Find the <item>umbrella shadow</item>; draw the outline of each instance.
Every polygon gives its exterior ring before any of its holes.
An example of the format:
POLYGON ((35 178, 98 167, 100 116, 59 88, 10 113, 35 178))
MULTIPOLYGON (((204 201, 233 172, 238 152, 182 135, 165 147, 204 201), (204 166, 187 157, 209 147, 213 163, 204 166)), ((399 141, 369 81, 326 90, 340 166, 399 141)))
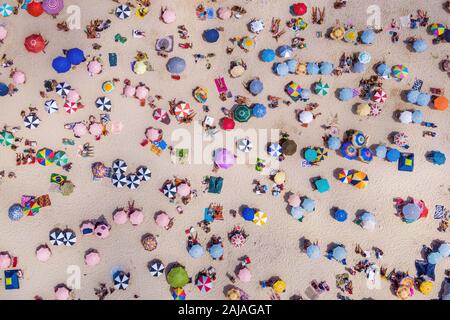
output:
POLYGON ((332 251, 335 247, 339 246, 343 246, 340 243, 332 242, 328 244, 326 248, 326 252, 328 252, 332 251))
POLYGON ((93 253, 99 253, 99 252, 98 250, 93 248, 89 248, 89 249, 85 251, 84 257, 85 257, 90 254, 93 253))
POLYGON ((352 221, 356 224, 358 224, 358 222, 363 214, 368 211, 364 209, 358 209, 355 214, 355 219, 352 221))
POLYGON ((331 208, 330 208, 329 212, 330 218, 331 216, 334 220, 336 216, 336 212, 340 209, 338 207, 334 206, 331 208))
POLYGON ((407 99, 407 95, 410 90, 402 90, 400 93, 400 97, 403 102, 405 102, 409 103, 407 99))
POLYGON ((392 113, 392 119, 396 122, 402 123, 401 122, 399 118, 402 111, 400 110, 394 110, 392 113))
POLYGON ((288 199, 290 196, 296 194, 291 191, 287 192, 286 192, 283 197, 284 202, 288 204, 286 205, 285 209, 287 214, 290 215, 291 209, 290 211, 291 206, 288 203, 288 199))
POLYGON ((224 285, 223 291, 223 293, 226 297, 228 292, 228 291, 234 289, 238 288, 235 285, 229 284, 225 286, 224 285))
POLYGON ((311 244, 311 241, 303 236, 299 239, 299 249, 301 253, 306 253, 306 246, 307 244, 311 244))
POLYGON ((353 114, 358 115, 357 110, 358 106, 362 104, 361 102, 357 102, 353 104, 351 108, 351 110, 353 114))
POLYGON ((346 170, 342 168, 335 168, 337 169, 333 170, 333 177, 337 180, 339 180, 339 174, 342 170, 346 170))

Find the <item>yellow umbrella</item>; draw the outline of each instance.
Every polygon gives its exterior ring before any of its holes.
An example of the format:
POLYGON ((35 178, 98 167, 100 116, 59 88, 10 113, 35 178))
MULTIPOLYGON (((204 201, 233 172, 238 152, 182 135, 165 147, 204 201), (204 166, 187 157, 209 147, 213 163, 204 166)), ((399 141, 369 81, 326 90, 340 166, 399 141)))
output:
POLYGON ((240 300, 240 293, 237 289, 231 288, 233 289, 228 290, 227 295, 228 299, 233 300, 240 300))
POLYGON ((296 74, 306 74, 306 72, 307 64, 302 62, 297 64, 296 74))
POLYGON ((345 30, 344 39, 347 42, 356 42, 357 38, 358 35, 356 30, 351 28, 346 31, 345 30))
POLYGON ((107 81, 102 84, 102 91, 105 93, 109 93, 113 91, 115 87, 114 83, 111 81, 107 81))
POLYGON ((134 65, 133 71, 137 74, 140 75, 144 74, 147 70, 147 68, 146 64, 142 61, 136 61, 134 65))
POLYGON ((241 65, 235 65, 230 71, 229 70, 231 77, 236 78, 242 76, 245 71, 245 68, 241 65))
POLYGON ((361 116, 369 116, 370 114, 371 109, 369 104, 365 103, 361 103, 363 104, 359 104, 357 107, 356 113, 361 116))
POLYGON ((398 295, 396 296, 403 300, 405 300, 409 298, 410 294, 410 288, 409 288, 405 286, 400 286, 397 290, 396 294, 398 295))
POLYGON ((430 281, 424 281, 420 284, 419 288, 420 292, 425 295, 429 295, 431 292, 433 288, 433 283, 430 281))
POLYGON ((248 37, 244 37, 241 41, 241 47, 244 49, 249 50, 253 48, 255 44, 255 41, 252 39, 248 37))
POLYGON ((275 174, 274 178, 274 182, 278 185, 282 184, 284 183, 286 179, 286 175, 284 171, 280 171, 276 174, 275 174))
POLYGON ((342 40, 344 37, 345 31, 344 27, 340 26, 335 26, 337 27, 334 27, 330 35, 330 37, 334 40, 342 40))
POLYGON ((277 293, 281 293, 285 291, 286 289, 286 283, 282 280, 277 280, 273 285, 272 287, 275 292, 277 293))
POLYGON ((255 214, 253 221, 256 225, 261 226, 266 224, 267 220, 267 215, 265 213, 261 211, 257 211, 255 214))

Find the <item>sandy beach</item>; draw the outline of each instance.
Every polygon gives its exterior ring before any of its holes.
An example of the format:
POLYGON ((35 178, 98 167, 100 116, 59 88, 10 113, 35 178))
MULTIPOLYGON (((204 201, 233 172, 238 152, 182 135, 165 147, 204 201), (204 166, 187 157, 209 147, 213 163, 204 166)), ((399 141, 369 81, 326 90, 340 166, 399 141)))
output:
MULTIPOLYGON (((352 55, 364 51, 372 55, 364 73, 345 73, 339 76, 294 74, 278 77, 272 70, 272 63, 261 62, 260 51, 290 44, 295 33, 284 25, 293 17, 288 8, 295 2, 286 0, 203 1, 206 8, 241 6, 247 11, 240 18, 200 20, 195 14, 200 1, 172 0, 152 0, 147 16, 141 19, 133 14, 123 21, 111 13, 120 4, 109 0, 86 1, 66 0, 64 10, 55 19, 46 13, 34 18, 21 8, 18 14, 0 18, 0 25, 5 25, 8 35, 0 46, 0 57, 4 54, 15 62, 12 67, 0 69, 0 82, 11 84, 9 76, 12 68, 25 72, 26 83, 16 85, 18 92, 0 98, 0 126, 21 127, 13 136, 24 138, 16 151, 0 145, 0 171, 15 172, 16 178, 3 177, 0 181, 0 250, 17 258, 17 266, 8 269, 21 269, 20 290, 6 290, 1 269, 0 299, 54 299, 54 286, 67 282, 74 265, 80 269, 80 287, 72 290, 72 299, 98 299, 93 290, 101 283, 113 287, 112 270, 118 267, 131 274, 128 288, 108 294, 105 299, 173 299, 165 276, 151 277, 147 263, 158 258, 167 266, 175 262, 182 264, 193 281, 184 287, 187 300, 226 299, 227 288, 232 284, 249 294, 250 299, 270 299, 274 292, 259 283, 276 275, 285 281, 287 290, 278 296, 284 300, 296 295, 311 299, 306 292, 312 280, 326 281, 331 290, 316 295, 316 299, 337 299, 338 293, 353 299, 398 299, 388 280, 381 279, 380 288, 369 289, 365 272, 349 275, 354 287, 351 295, 336 288, 336 277, 365 258, 355 252, 356 244, 371 252, 370 261, 378 266, 416 276, 415 261, 424 259, 421 255, 422 246, 432 246, 434 242, 449 242, 449 233, 438 231, 440 220, 434 218, 436 204, 450 209, 450 186, 448 164, 435 165, 426 159, 427 152, 437 150, 450 157, 450 110, 438 111, 431 106, 419 107, 406 101, 404 96, 418 78, 423 81, 422 91, 430 94, 430 88, 443 88, 446 95, 450 94, 449 73, 442 71, 441 63, 450 52, 448 43, 432 44, 433 36, 424 28, 399 27, 399 42, 393 43, 387 29, 393 19, 416 14, 418 9, 427 11, 430 23, 449 24, 450 16, 441 0, 421 1, 348 1, 344 8, 334 9, 332 0, 306 1, 308 12, 301 17, 310 25, 298 33, 307 45, 305 49, 294 49, 291 58, 305 63, 328 61, 338 66, 342 53, 352 55), (268 104, 267 95, 281 97, 292 104, 267 109, 267 116, 236 124, 236 129, 261 131, 275 129, 288 133, 298 146, 296 153, 278 164, 287 177, 283 190, 277 198, 269 192, 259 195, 253 192, 255 178, 272 189, 273 181, 256 171, 254 163, 239 164, 213 172, 212 157, 200 163, 176 164, 167 148, 158 155, 152 152, 149 145, 141 146, 146 127, 163 129, 163 140, 176 148, 176 137, 188 135, 192 138, 206 115, 213 117, 220 132, 219 120, 224 117, 222 108, 233 109, 234 99, 221 100, 213 80, 223 76, 232 95, 248 97, 249 105, 256 103, 268 104), (368 136, 372 150, 380 144, 415 154, 414 172, 399 171, 396 164, 377 157, 369 163, 344 158, 340 153, 329 149, 328 158, 311 167, 302 166, 304 147, 328 147, 323 138, 334 118, 342 141, 347 130, 359 130, 368 136), (390 66, 401 64, 408 66, 409 75, 401 81, 383 79, 383 89, 388 98, 379 117, 363 117, 355 113, 357 105, 364 102, 359 96, 345 102, 338 99, 339 89, 358 87, 360 80, 376 74, 376 65, 382 61, 390 66), (161 95, 154 105, 167 110, 172 99, 189 103, 196 114, 191 124, 179 124, 172 114, 169 126, 155 120, 148 103, 141 107, 139 100, 122 96, 125 78, 135 86, 141 82, 150 88, 150 96, 161 95), (87 120, 92 114, 98 121, 102 112, 95 107, 96 98, 105 96, 112 100, 111 121, 124 124, 120 134, 110 133, 97 141, 89 134, 77 139, 64 125, 87 120), (128 165, 127 175, 143 165, 151 170, 151 179, 141 183, 138 189, 115 188, 108 177, 94 182, 91 167, 94 162, 103 162, 108 168, 115 159, 123 159, 128 165), (366 8, 375 3, 381 10, 381 30, 369 46, 328 39, 325 34, 337 24, 351 24, 360 32, 368 26, 366 8), (16 165, 16 153, 23 152, 25 139, 36 141, 36 150, 43 148, 65 151, 73 166, 68 173, 58 166, 16 165), (224 260, 213 260, 207 252, 200 258, 194 259, 188 255, 186 230, 192 226, 198 232, 198 241, 205 249, 213 234, 223 238, 224 260), (52 91, 41 97, 45 79, 68 82, 80 95, 84 107, 73 114, 63 111, 64 99, 52 91), (50 196, 51 206, 41 208, 38 214, 11 221, 7 211, 25 195, 50 196), (159 191, 166 179, 186 178, 197 193, 186 206, 178 198, 173 203, 159 191), (423 200, 429 210, 428 217, 407 224, 396 213, 394 198, 423 200), (302 88, 312 88, 320 79, 330 86, 329 95, 322 96, 312 93, 309 102, 292 101, 284 90, 290 80, 299 83, 302 88), (55 73, 51 60, 76 46, 84 51, 87 60, 66 73, 55 73), (112 214, 117 208, 126 207, 130 200, 144 212, 144 220, 139 226, 114 224, 112 214), (306 214, 302 222, 292 218, 286 198, 291 193, 315 199, 315 212, 306 214), (110 236, 105 239, 80 234, 80 223, 97 218, 105 217, 111 227, 110 236), (342 183, 335 176, 340 168, 363 171, 370 177, 366 188, 360 189, 342 183), (75 230, 77 242, 73 247, 49 245, 49 232, 55 228, 75 230), (206 293, 200 292, 195 284, 196 273, 211 266, 215 268, 217 274, 213 289, 206 293), (204 210, 212 203, 223 205, 223 221, 213 221, 207 234, 196 224, 204 219, 204 210), (398 120, 398 110, 422 110, 424 121, 438 125, 435 130, 417 124, 405 124, 398 120), (65 11, 72 5, 80 7, 81 30, 57 31, 56 25, 71 16, 65 11), (251 281, 231 283, 226 274, 233 274, 242 256, 250 257, 251 281), (76 186, 69 196, 50 190, 50 176, 54 173, 64 175, 76 186), (92 19, 111 19, 111 25, 96 39, 87 39, 84 29, 92 19), (241 206, 256 208, 267 214, 267 223, 261 227, 239 216, 241 206), (24 46, 25 37, 39 33, 49 42, 44 53, 29 53, 24 46), (313 112, 322 114, 305 127, 298 121, 295 110, 305 108, 311 101, 320 105, 313 112), (130 66, 139 50, 148 54, 148 62, 154 70, 138 76, 130 66), (170 57, 181 57, 187 63, 180 80, 173 80, 165 65, 170 57), (174 49, 165 59, 155 52, 155 40, 170 35, 174 36, 174 49), (347 266, 324 257, 333 244, 343 244, 347 250, 347 266), (241 226, 249 236, 243 247, 234 248, 226 236, 235 226, 241 226), (206 176, 224 177, 221 194, 203 192, 202 180, 206 176), (34 106, 40 121, 39 127, 31 130, 25 127, 20 112, 34 106), (311 260, 303 250, 301 238, 319 242, 321 258, 311 260), (362 211, 375 214, 376 228, 370 231, 353 222, 362 211), (407 151, 396 146, 388 139, 392 132, 405 132, 409 138, 407 151), (154 217, 159 210, 174 218, 172 229, 166 230, 155 224, 154 217), (412 36, 425 40, 429 48, 423 53, 414 52, 404 41, 412 36), (247 69, 240 78, 230 78, 230 61, 244 59, 247 69), (253 97, 243 85, 256 77, 264 83, 264 90, 253 97), (192 93, 196 87, 208 88, 207 114, 192 93), (229 38, 254 36, 255 46, 246 52, 229 38), (147 233, 155 234, 158 244, 156 250, 145 251, 140 238, 147 233), (323 24, 312 24, 311 6, 327 7, 323 24), (272 17, 280 18, 286 33, 276 40, 270 31, 272 17), (101 257, 100 263, 92 267, 85 265, 84 256, 88 249, 96 249, 101 257), (46 243, 53 254, 47 262, 37 261, 35 248, 46 243), (204 30, 223 27, 217 43, 209 43, 202 38, 204 30), (87 65, 95 57, 102 58, 103 72, 89 76, 87 65), (246 25, 253 19, 262 19, 266 28, 259 34, 250 33, 246 25), (176 12, 176 22, 167 24, 160 20, 161 6, 176 12), (319 193, 310 181, 317 177, 328 179, 329 192, 319 193), (77 148, 88 142, 94 147, 94 157, 80 157, 77 148), (60 107, 58 112, 49 115, 44 109, 44 102, 54 98, 60 107), (348 214, 346 222, 338 222, 333 216, 334 208, 344 209, 348 214), (120 78, 111 94, 102 92, 102 83, 120 78), (180 39, 176 28, 184 24, 190 38, 180 39), (117 53, 118 65, 112 68, 108 62, 108 53, 117 53), (145 31, 145 38, 133 38, 132 29, 145 31), (205 59, 195 60, 194 54, 209 55, 210 70, 205 59), (383 249, 382 259, 376 259, 372 247, 383 249), (117 33, 128 39, 124 44, 114 41, 117 33), (427 129, 436 132, 436 137, 422 136, 427 129), (63 138, 75 140, 74 146, 62 144, 63 138), (179 43, 192 43, 194 48, 182 49, 179 43), (92 49, 93 42, 102 45, 99 50, 92 49), (183 207, 184 214, 177 213, 176 206, 183 207), (226 53, 227 46, 235 48, 231 54, 226 53), (229 210, 238 210, 234 218, 229 210)), ((410 300, 438 299, 450 260, 445 257, 436 267, 432 290, 427 296, 416 289, 410 300)), ((190 154, 200 146, 192 142, 190 154)), ((240 157, 246 155, 236 149, 232 151, 240 157)), ((282 62, 288 59, 277 57, 274 62, 282 62)))

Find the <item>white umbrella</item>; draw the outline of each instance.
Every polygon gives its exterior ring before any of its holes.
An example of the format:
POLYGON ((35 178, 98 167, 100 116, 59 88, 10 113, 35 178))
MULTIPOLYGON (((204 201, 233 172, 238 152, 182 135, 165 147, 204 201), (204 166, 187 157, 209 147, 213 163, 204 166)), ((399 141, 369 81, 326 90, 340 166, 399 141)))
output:
POLYGON ((112 169, 115 174, 124 174, 127 170, 127 166, 126 162, 120 159, 118 159, 114 161, 112 165, 112 169))
POLYGON ((77 239, 76 238, 76 234, 71 230, 66 230, 62 233, 64 234, 64 238, 63 241, 66 246, 72 246, 75 244, 76 244, 77 239))
POLYGON ((29 129, 35 129, 39 126, 40 122, 40 120, 33 112, 25 117, 24 118, 24 125, 29 129))
POLYGON ((47 113, 51 114, 57 112, 59 110, 59 106, 57 104, 55 100, 51 99, 52 100, 47 100, 44 105, 44 109, 45 109, 47 113))
POLYGON ((277 143, 273 143, 269 146, 268 151, 268 152, 271 156, 275 157, 279 157, 282 153, 282 147, 277 143))
POLYGON ((58 83, 56 87, 56 93, 62 97, 66 97, 69 92, 72 88, 69 84, 65 82, 60 82, 62 83, 58 83))
POLYGON ((408 124, 412 122, 412 112, 408 111, 402 111, 399 117, 400 122, 403 123, 408 124))
POLYGON ((118 6, 115 11, 115 14, 118 18, 123 20, 131 16, 131 10, 129 6, 127 5, 123 4, 119 6, 118 6))
POLYGON ((160 262, 154 262, 150 267, 149 269, 150 273, 153 277, 158 277, 162 275, 163 275, 165 268, 164 264, 160 262))
POLYGON ((255 19, 250 22, 250 31, 254 33, 258 34, 264 30, 265 26, 263 21, 259 19, 255 19))
POLYGON ((139 178, 136 174, 129 174, 127 177, 127 186, 128 188, 133 190, 138 188, 140 185, 141 180, 139 178))
POLYGON ((308 124, 312 122, 314 118, 312 112, 308 111, 303 111, 299 113, 298 118, 299 121, 304 124, 308 124))
POLYGON ((151 170, 144 166, 140 166, 137 170, 136 173, 137 177, 142 181, 146 181, 150 180, 151 176, 151 170))
POLYGON ((110 99, 106 97, 101 97, 97 99, 95 103, 96 103, 96 106, 99 110, 107 112, 110 112, 112 107, 112 104, 110 99))
POLYGON ((127 185, 127 177, 124 175, 120 173, 118 174, 113 174, 111 178, 112 180, 112 184, 117 188, 121 188, 127 185))
POLYGON ((251 151, 253 149, 253 145, 252 143, 249 139, 243 138, 245 139, 240 139, 238 143, 238 149, 241 151, 246 153, 251 151))
POLYGON ((49 239, 51 244, 55 246, 59 246, 64 244, 64 233, 59 229, 54 229, 49 235, 49 239))

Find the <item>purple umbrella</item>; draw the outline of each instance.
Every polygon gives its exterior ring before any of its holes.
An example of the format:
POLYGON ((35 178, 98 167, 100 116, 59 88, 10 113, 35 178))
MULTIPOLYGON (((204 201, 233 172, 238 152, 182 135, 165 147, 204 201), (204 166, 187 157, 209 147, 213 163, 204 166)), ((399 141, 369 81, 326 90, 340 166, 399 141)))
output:
POLYGON ((50 15, 56 15, 60 13, 64 8, 64 0, 44 0, 42 4, 42 6, 45 12, 50 15))
POLYGON ((235 158, 233 154, 228 150, 223 148, 220 148, 215 151, 214 160, 215 164, 219 167, 223 169, 227 169, 233 166, 235 162, 235 158))

